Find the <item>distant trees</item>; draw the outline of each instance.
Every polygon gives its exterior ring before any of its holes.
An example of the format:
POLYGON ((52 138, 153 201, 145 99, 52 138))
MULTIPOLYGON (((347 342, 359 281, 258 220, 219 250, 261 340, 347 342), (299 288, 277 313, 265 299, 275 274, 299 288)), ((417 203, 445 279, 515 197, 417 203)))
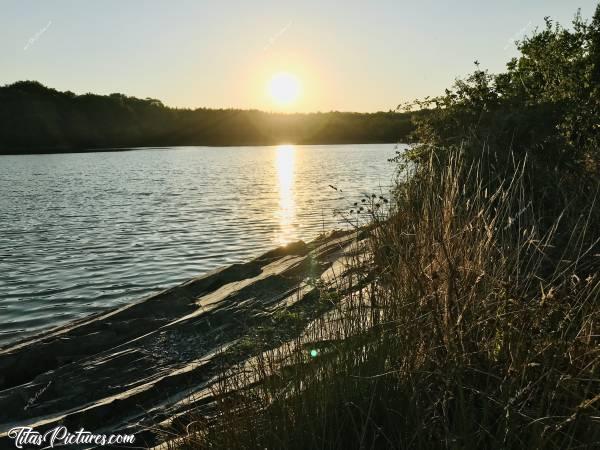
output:
POLYGON ((265 145, 285 142, 310 144, 397 142, 404 140, 413 128, 410 113, 382 112, 368 114, 337 112, 302 114, 286 114, 270 113, 254 110, 220 109, 179 109, 166 107, 161 101, 153 98, 140 99, 117 93, 105 96, 92 94, 77 95, 70 91, 62 92, 46 87, 35 81, 21 81, 0 88, 0 153, 14 153, 60 151, 141 146, 208 145, 265 145))

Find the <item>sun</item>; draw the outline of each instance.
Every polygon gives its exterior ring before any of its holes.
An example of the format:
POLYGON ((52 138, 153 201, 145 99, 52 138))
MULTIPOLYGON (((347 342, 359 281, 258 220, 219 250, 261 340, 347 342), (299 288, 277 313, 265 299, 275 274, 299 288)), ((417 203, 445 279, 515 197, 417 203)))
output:
POLYGON ((269 81, 268 86, 268 91, 269 95, 275 104, 282 107, 291 105, 299 98, 301 91, 301 86, 297 77, 291 73, 285 72, 280 72, 273 75, 269 81))

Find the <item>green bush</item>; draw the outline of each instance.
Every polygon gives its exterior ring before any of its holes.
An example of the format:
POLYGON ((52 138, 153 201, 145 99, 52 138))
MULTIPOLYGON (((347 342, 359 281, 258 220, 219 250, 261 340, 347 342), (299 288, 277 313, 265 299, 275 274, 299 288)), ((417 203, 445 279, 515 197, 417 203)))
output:
POLYGON ((552 200, 563 187, 580 190, 582 182, 588 190, 596 187, 591 181, 597 181, 599 173, 600 137, 600 6, 589 24, 578 15, 574 19, 572 29, 567 29, 547 18, 545 27, 517 44, 520 56, 508 62, 506 72, 494 75, 478 67, 467 79, 459 80, 443 95, 405 105, 407 109, 419 108, 426 109, 428 113, 415 116, 416 126, 413 139, 420 143, 410 154, 412 161, 424 161, 432 151, 443 165, 447 160, 447 156, 454 148, 461 147, 465 150, 465 157, 474 162, 483 161, 490 178, 504 179, 507 170, 514 170, 514 160, 527 158, 531 173, 536 173, 531 187, 552 200), (551 186, 560 187, 545 192, 551 186))

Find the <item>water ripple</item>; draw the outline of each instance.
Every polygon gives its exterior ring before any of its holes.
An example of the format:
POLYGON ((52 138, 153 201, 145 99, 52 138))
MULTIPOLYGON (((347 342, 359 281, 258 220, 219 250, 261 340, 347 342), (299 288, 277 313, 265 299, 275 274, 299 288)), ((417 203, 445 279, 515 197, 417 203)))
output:
POLYGON ((127 152, 43 155, 0 156, 0 337, 1 344, 61 323, 145 296, 220 266, 246 260, 274 246, 298 239, 310 240, 321 232, 341 225, 333 209, 348 207, 364 192, 385 193, 392 180, 394 167, 386 161, 396 153, 394 145, 358 145, 354 146, 306 146, 145 149, 127 152))

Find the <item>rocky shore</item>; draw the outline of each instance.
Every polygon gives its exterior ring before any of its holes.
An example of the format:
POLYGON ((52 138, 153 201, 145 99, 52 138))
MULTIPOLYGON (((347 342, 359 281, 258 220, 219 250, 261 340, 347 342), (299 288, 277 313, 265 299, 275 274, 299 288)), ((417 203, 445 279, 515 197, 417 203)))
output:
POLYGON ((62 425, 72 430, 84 428, 95 433, 131 433, 136 435, 136 447, 158 446, 164 439, 163 429, 175 421, 184 422, 192 410, 209 411, 212 399, 211 387, 227 356, 227 361, 241 362, 254 356, 251 348, 244 347, 244 352, 227 352, 258 327, 278 327, 278 312, 304 307, 320 297, 314 281, 327 285, 333 267, 343 271, 345 255, 357 238, 356 232, 335 232, 320 237, 308 245, 301 241, 271 251, 249 262, 224 267, 137 302, 74 322, 0 349, 0 448, 15 448, 7 433, 14 426, 29 426, 40 432, 62 425))

